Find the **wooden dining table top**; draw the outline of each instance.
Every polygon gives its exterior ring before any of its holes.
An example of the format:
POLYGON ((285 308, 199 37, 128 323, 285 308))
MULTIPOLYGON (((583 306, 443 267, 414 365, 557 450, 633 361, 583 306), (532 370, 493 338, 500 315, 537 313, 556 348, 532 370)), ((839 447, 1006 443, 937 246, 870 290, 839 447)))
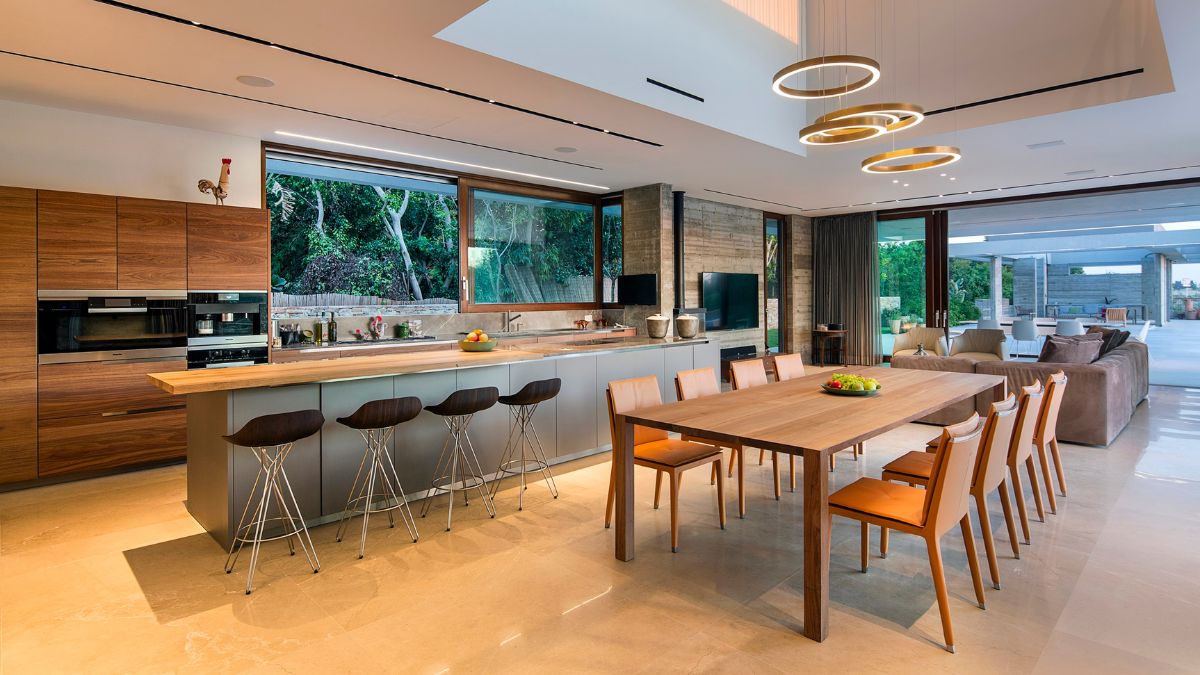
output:
POLYGON ((827 393, 820 386, 828 379, 829 373, 819 373, 800 378, 707 397, 635 410, 624 417, 637 424, 720 441, 785 452, 810 451, 836 451, 869 439, 883 432, 921 418, 974 395, 1006 385, 1005 376, 876 367, 852 366, 836 370, 874 378, 880 383, 879 393, 872 396, 846 396, 827 393))

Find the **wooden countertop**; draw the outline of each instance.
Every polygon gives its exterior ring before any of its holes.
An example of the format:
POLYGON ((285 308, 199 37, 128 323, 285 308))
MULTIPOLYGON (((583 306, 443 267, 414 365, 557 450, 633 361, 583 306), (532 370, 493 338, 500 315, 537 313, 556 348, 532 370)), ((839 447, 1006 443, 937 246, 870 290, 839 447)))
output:
POLYGON ((582 353, 663 347, 680 344, 697 344, 707 342, 706 338, 687 340, 634 338, 614 338, 601 344, 559 345, 531 345, 519 347, 501 347, 491 352, 464 352, 457 349, 285 363, 264 364, 232 368, 191 370, 147 374, 149 381, 162 390, 175 395, 324 382, 497 365, 582 353))

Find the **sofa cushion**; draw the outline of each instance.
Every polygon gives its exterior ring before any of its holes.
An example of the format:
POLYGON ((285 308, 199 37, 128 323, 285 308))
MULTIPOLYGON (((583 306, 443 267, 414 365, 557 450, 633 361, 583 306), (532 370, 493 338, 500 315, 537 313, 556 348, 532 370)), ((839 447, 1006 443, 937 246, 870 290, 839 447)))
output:
POLYGON ((1100 326, 1090 326, 1087 331, 1090 334, 1100 334, 1102 337, 1102 345, 1099 356, 1102 357, 1125 342, 1128 338, 1130 334, 1128 331, 1100 326))
POLYGON ((1091 363, 1099 358, 1103 344, 1103 335, 1096 333, 1087 333, 1079 336, 1049 336, 1044 343, 1038 362, 1043 363, 1084 364, 1091 363))

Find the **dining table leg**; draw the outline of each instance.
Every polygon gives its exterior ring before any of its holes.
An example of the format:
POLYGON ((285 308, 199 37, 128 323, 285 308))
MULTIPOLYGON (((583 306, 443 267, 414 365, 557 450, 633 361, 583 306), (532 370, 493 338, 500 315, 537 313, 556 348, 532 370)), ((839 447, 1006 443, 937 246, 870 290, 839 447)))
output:
POLYGON ((620 416, 617 427, 620 438, 613 438, 614 449, 613 454, 615 485, 615 555, 618 560, 629 561, 634 558, 634 473, 633 450, 635 443, 635 425, 624 416, 620 416))
POLYGON ((803 524, 804 552, 804 635, 817 642, 824 641, 828 635, 829 619, 829 564, 831 540, 830 535, 831 526, 828 503, 829 488, 828 473, 824 468, 827 456, 815 451, 804 451, 803 456, 804 484, 803 499, 804 503, 803 524))

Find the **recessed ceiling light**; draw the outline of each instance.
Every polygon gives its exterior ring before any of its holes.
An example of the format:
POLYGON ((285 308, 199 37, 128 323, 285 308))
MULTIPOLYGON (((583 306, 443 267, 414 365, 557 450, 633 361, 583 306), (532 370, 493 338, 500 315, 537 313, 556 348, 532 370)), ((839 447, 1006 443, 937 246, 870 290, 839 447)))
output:
POLYGON ((191 21, 192 25, 196 26, 200 26, 201 24, 200 22, 196 21, 192 20, 194 21, 191 21))
POLYGON ((945 173, 940 173, 939 175, 942 177, 946 177, 948 175, 945 173))
POLYGON ((235 78, 238 82, 247 86, 258 87, 273 87, 276 83, 268 78, 252 75, 240 75, 235 78))
POLYGON ((952 181, 956 180, 956 177, 951 177, 948 179, 952 181))
POLYGON ((909 187, 909 183, 905 183, 904 182, 903 187, 909 187))
POLYGON ((894 184, 901 182, 898 180, 900 179, 893 179, 892 182, 894 184))
POLYGON ((490 99, 487 101, 491 104, 497 103, 496 102, 496 101, 492 99, 490 99))
POLYGON ((577 151, 577 148, 569 146, 561 146, 554 148, 556 152, 565 153, 573 153, 577 151))
POLYGON ((276 130, 277 135, 333 145, 383 153, 470 168, 479 169, 540 180, 573 185, 607 191, 610 187, 564 179, 556 178, 525 172, 500 168, 406 152, 398 150, 365 145, 284 131, 276 130))

